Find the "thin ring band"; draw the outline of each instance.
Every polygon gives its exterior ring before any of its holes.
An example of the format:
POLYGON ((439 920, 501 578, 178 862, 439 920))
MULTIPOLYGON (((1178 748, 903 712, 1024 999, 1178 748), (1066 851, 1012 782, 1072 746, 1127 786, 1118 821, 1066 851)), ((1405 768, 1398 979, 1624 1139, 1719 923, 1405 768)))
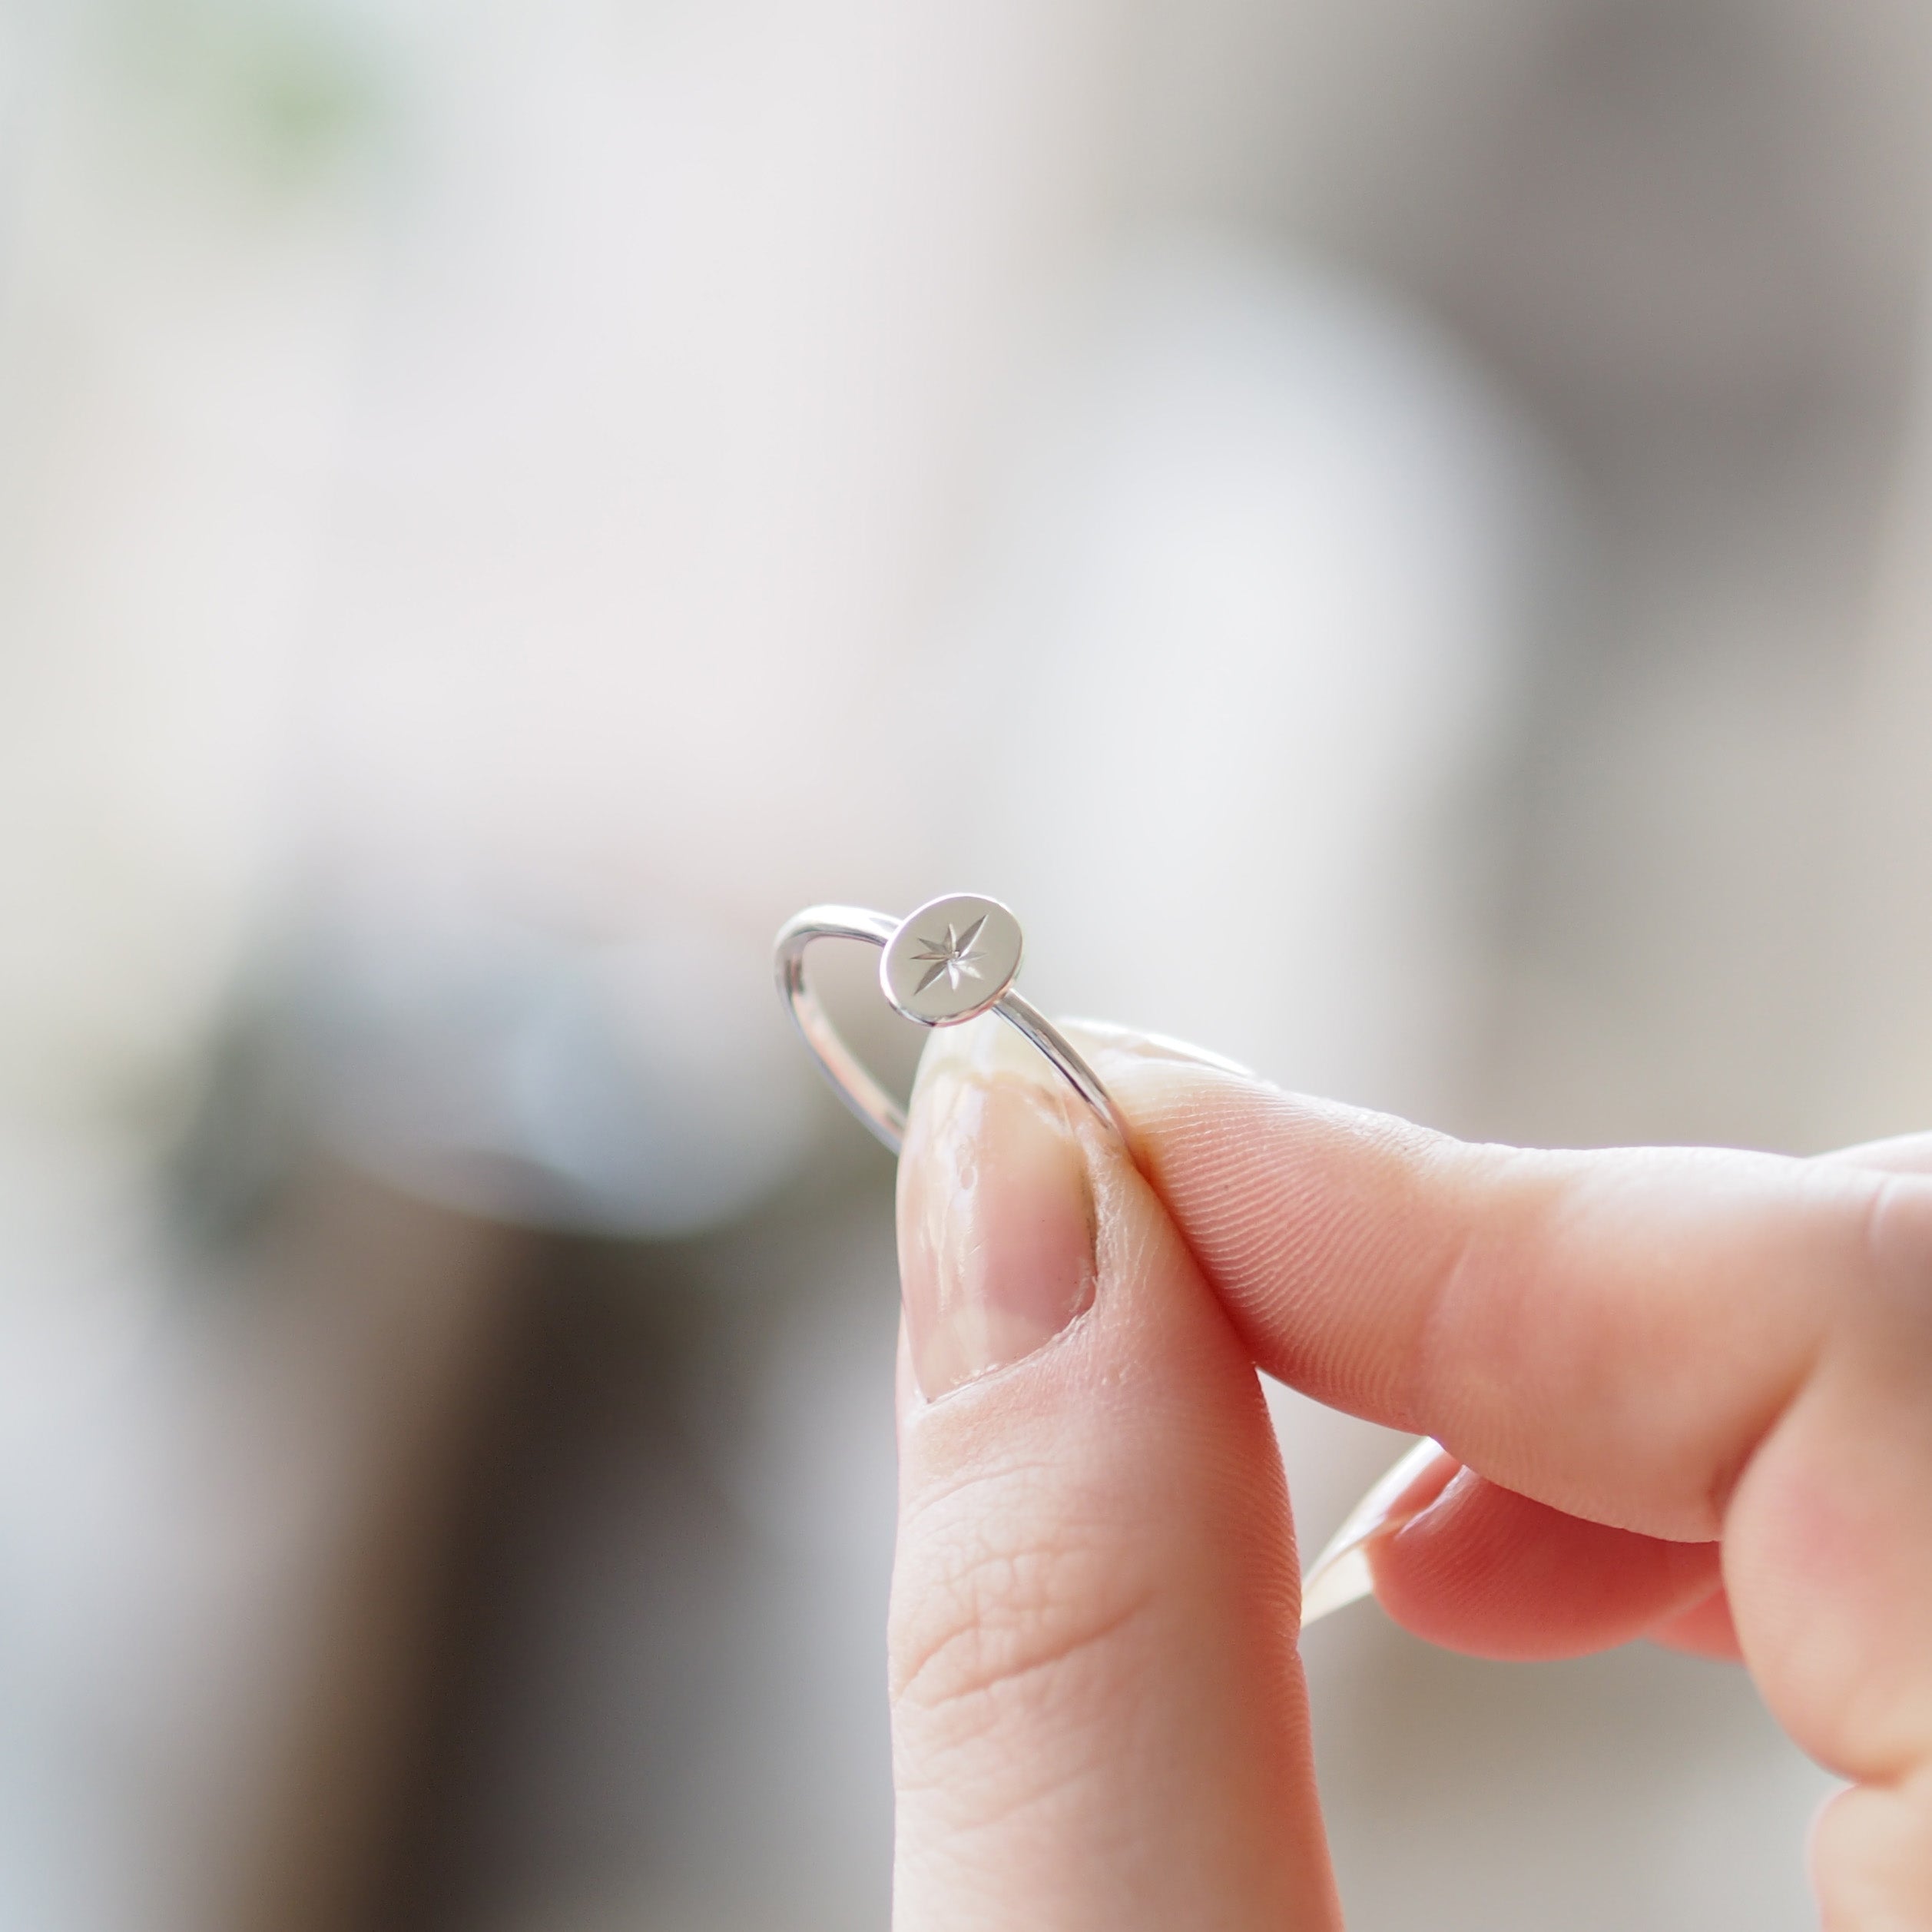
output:
POLYGON ((903 1144, 906 1115, 836 1031, 809 984, 805 971, 805 953, 819 939, 860 940, 883 949, 882 983, 887 999, 904 1016, 927 1026, 953 1026, 988 1010, 997 1013, 1034 1045, 1126 1148, 1131 1145, 1124 1119, 1099 1078, 1071 1042, 1012 986, 1020 956, 1018 923, 999 902, 956 895, 928 903, 903 920, 867 909, 835 905, 810 906, 787 921, 777 937, 775 963, 778 987, 803 1039, 846 1104, 887 1148, 896 1155, 903 1144), (973 949, 975 936, 996 920, 1002 923, 988 938, 991 951, 1010 927, 1009 958, 989 959, 973 949), (916 980, 905 976, 929 961, 933 963, 916 980), (932 934, 928 950, 914 952, 932 934), (935 936, 943 923, 946 939, 935 936))

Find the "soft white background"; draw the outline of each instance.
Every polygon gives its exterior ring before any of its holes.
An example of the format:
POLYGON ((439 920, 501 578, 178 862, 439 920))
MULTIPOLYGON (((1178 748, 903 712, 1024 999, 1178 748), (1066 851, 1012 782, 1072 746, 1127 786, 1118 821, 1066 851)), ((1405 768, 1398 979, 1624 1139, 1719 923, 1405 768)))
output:
MULTIPOLYGON (((8 0, 0 27, 0 1920, 45 1932, 381 1923, 386 1818, 409 1814, 411 1717, 442 1642, 416 1590, 530 1265, 519 1226, 590 1228, 632 1243, 643 1298, 665 1237, 719 1309, 757 1298, 727 1427, 687 1390, 708 1500, 688 1504, 628 1437, 545 1492, 525 1635, 483 1679, 424 1927, 840 1926, 883 1923, 886 1809, 877 1638, 890 1518, 891 1268, 883 1174, 817 1094, 767 988, 769 933, 808 899, 901 905, 953 886, 999 893, 1026 920, 1036 998, 1195 1036, 1292 1083, 1477 1132, 1550 1142, 1705 1138, 1800 1148, 1926 1124, 1927 477, 1918 343, 1932 60, 1911 8, 1607 0, 1010 2, 353 0, 8 0), (183 1241, 174 1176, 240 1015, 270 1039, 277 1127, 230 1135, 221 1173, 311 1172, 240 1250, 183 1241), (721 1661, 660 1728, 644 1695, 702 1639, 721 1661)), ((1357 1926, 1802 1926, 1801 1825, 1823 1787, 1727 1673, 1647 1652, 1516 1672, 1432 1656, 1359 1609, 1310 1644, 1343 1885, 1357 1926)), ((1315 1544, 1398 1444, 1283 1394, 1277 1407, 1305 1540, 1315 1544)))

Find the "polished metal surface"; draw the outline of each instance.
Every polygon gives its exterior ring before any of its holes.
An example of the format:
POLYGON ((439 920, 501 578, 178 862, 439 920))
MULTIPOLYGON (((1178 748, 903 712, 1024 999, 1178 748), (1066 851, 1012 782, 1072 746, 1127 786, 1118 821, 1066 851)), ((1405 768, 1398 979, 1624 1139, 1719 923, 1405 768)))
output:
POLYGON ((972 895, 954 895, 930 901, 908 916, 884 949, 880 964, 880 985, 887 999, 903 1016, 929 1026, 956 1023, 990 1009, 1012 986, 1021 964, 1023 943, 1020 926, 1011 911, 999 902, 972 895))
POLYGON ((902 920, 870 910, 833 905, 809 907, 785 923, 775 941, 778 986, 803 1039, 848 1105, 890 1150, 898 1152, 906 1125, 904 1110, 871 1075, 838 1034, 812 991, 804 972, 807 951, 818 939, 858 940, 881 947, 880 986, 887 1000, 904 1016, 931 1028, 958 1024, 987 1012, 996 1012, 1039 1049, 1125 1145, 1129 1145, 1125 1122, 1098 1077, 1071 1043, 1018 992, 1014 984, 1024 950, 1021 927, 1011 910, 995 900, 957 893, 929 901, 902 920))

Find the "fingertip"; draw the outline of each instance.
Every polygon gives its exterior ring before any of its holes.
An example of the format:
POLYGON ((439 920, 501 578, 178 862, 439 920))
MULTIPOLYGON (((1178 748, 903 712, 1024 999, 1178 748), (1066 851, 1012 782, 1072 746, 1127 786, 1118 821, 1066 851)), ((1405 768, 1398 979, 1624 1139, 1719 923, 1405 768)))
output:
POLYGON ((1393 1619, 1413 1634, 1463 1653, 1511 1662, 1550 1659, 1589 1654, 1642 1637, 1710 1596, 1720 1582, 1717 1545, 1659 1539, 1566 1514, 1462 1470, 1434 1502, 1393 1533, 1367 1546, 1377 1599, 1393 1619))
POLYGON ((1089 1018, 1075 1018, 1060 1020, 1061 1029, 1090 1057, 1115 1058, 1128 1066, 1168 1064, 1204 1069, 1258 1085, 1268 1084, 1261 1075, 1229 1056, 1170 1036, 1089 1018))
POLYGON ((1646 1633, 1649 1640, 1664 1648, 1716 1661, 1742 1664, 1743 1655, 1726 1592, 1721 1587, 1688 1609, 1668 1616, 1646 1633))

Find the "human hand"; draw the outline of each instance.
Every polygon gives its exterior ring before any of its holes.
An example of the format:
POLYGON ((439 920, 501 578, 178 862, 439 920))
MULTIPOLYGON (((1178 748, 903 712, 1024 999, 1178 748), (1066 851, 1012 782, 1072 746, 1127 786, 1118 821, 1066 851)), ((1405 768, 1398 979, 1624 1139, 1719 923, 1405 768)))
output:
POLYGON ((1791 1738, 1852 1785, 1821 1814, 1811 1857, 1826 1925, 1848 1932, 1932 1927, 1932 1135, 1806 1161, 1705 1149, 1549 1153, 1463 1145, 1387 1118, 1291 1096, 1191 1050, 1099 1029, 1077 1035, 1133 1128, 1140 1171, 1010 1030, 992 1017, 934 1036, 922 1069, 900 1171, 901 1507, 890 1641, 898 1815, 895 1917, 899 1930, 1338 1927, 1313 1773, 1297 1637, 1299 1586, 1287 1498, 1255 1364, 1324 1402, 1444 1444, 1364 1545, 1382 1605, 1407 1629, 1451 1647, 1503 1659, 1571 1655, 1645 1635, 1741 1659, 1791 1738))

